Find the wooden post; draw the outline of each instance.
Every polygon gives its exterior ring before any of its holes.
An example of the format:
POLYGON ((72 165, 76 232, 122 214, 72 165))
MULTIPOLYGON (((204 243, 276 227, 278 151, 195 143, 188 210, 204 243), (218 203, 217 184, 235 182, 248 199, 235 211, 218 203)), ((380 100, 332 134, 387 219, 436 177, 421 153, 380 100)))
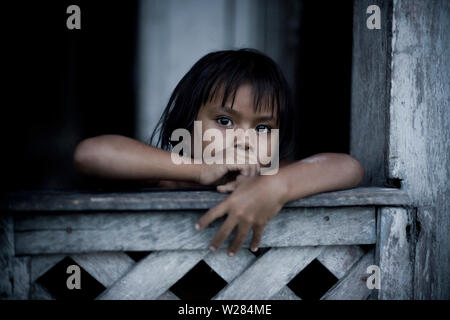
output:
POLYGON ((390 78, 390 53, 391 49, 390 42, 392 6, 392 1, 378 0, 356 0, 354 4, 353 35, 352 87, 351 92, 351 121, 350 154, 360 161, 366 172, 365 177, 361 185, 382 186, 386 183, 385 157, 387 148, 386 144, 388 132, 387 121, 389 102, 390 78), (379 5, 381 12, 381 29, 367 29, 366 22, 368 17, 367 8, 371 5, 379 5))
POLYGON ((410 209, 391 207, 386 207, 378 209, 376 256, 376 264, 380 267, 381 282, 381 286, 378 293, 378 299, 397 300, 406 300, 413 299, 414 259, 415 243, 414 210, 410 209))
POLYGON ((22 299, 29 299, 30 289, 30 261, 29 257, 15 257, 13 221, 12 215, 0 215, 0 299, 13 299, 17 300, 22 299))

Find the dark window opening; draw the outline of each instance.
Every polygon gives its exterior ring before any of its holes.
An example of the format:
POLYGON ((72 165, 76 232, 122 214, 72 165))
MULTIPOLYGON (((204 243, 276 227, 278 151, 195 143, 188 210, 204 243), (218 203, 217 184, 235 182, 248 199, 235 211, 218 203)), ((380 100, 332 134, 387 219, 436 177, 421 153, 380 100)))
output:
POLYGON ((11 47, 14 55, 8 63, 8 84, 11 89, 6 90, 7 102, 2 104, 5 112, 3 116, 2 136, 7 147, 8 157, 1 157, 5 161, 6 179, 2 185, 3 190, 61 188, 76 188, 79 178, 72 165, 73 152, 78 142, 85 138, 101 134, 112 133, 133 136, 135 129, 135 104, 134 73, 137 20, 137 0, 117 3, 102 1, 83 1, 10 2, 5 5, 4 12, 8 12, 5 18, 12 32, 11 47), (81 30, 70 30, 66 27, 67 7, 74 4, 81 7, 81 30))
MULTIPOLYGON (((138 0, 116 5, 107 5, 103 2, 67 1, 57 1, 46 3, 27 2, 27 10, 20 5, 8 3, 7 7, 14 30, 13 44, 16 56, 11 64, 11 90, 6 94, 11 95, 11 106, 7 109, 3 136, 11 156, 6 159, 7 176, 2 188, 9 190, 51 188, 84 188, 87 184, 81 182, 72 165, 73 150, 78 142, 85 138, 102 134, 114 133, 133 137, 136 131, 136 67, 137 62, 138 0), (82 29, 77 31, 66 29, 66 7, 71 4, 78 4, 82 9, 82 29)), ((326 11, 321 3, 301 0, 301 5, 291 8, 301 8, 298 38, 295 42, 298 49, 296 68, 296 77, 292 90, 294 103, 299 106, 296 117, 297 160, 321 152, 349 152, 349 132, 350 88, 352 41, 352 1, 327 4, 326 11)), ((295 50, 283 46, 283 50, 295 50)))
POLYGON ((352 58, 352 37, 353 5, 352 1, 338 1, 327 3, 325 8, 323 2, 311 1, 303 1, 300 23, 299 46, 299 56, 297 72, 297 87, 293 89, 294 99, 300 108, 297 117, 297 158, 301 159, 322 152, 338 152, 349 153, 350 133, 351 66, 352 58))

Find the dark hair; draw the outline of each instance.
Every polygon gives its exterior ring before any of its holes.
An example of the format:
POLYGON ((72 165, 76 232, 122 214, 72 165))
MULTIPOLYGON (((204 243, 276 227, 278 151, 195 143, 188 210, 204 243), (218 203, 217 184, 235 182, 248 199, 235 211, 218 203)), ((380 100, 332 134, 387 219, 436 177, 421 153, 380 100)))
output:
POLYGON ((192 132, 193 124, 202 105, 214 99, 219 89, 224 88, 222 103, 223 108, 230 94, 232 94, 232 108, 236 92, 240 85, 248 83, 252 88, 255 104, 255 111, 260 109, 262 105, 271 106, 273 115, 274 108, 277 108, 280 145, 280 158, 292 157, 294 150, 294 123, 293 108, 287 82, 277 64, 269 57, 255 49, 244 48, 237 50, 228 50, 212 52, 204 56, 197 62, 192 67, 176 86, 162 115, 150 139, 150 143, 154 142, 155 135, 159 132, 157 143, 162 149, 169 150, 171 133, 176 129, 184 128, 192 132))

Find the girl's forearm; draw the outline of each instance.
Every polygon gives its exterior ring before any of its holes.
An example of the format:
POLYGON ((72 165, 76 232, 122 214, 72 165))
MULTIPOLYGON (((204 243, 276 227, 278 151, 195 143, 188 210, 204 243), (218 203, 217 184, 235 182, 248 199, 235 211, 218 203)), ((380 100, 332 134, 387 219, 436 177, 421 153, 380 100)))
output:
POLYGON ((329 191, 352 188, 358 185, 364 177, 364 169, 358 161, 349 155, 341 153, 321 153, 293 163, 285 167, 279 169, 278 174, 274 175, 275 183, 279 187, 282 202, 284 203, 308 196, 314 194, 329 191))
POLYGON ((77 170, 83 174, 102 178, 115 179, 144 180, 172 180, 197 182, 199 175, 200 165, 194 164, 181 164, 177 165, 172 162, 170 152, 153 147, 133 139, 127 137, 116 135, 104 135, 83 140, 77 147, 74 154, 74 164, 77 170))

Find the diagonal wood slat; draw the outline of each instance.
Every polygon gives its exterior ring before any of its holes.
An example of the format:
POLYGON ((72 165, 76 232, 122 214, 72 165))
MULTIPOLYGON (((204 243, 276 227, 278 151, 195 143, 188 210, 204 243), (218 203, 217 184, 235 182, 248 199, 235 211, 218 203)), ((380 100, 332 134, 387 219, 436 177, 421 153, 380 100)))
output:
MULTIPOLYGON (((253 254, 244 249, 238 251, 235 257, 231 258, 227 255, 227 249, 220 249, 215 252, 211 252, 206 255, 203 260, 208 265, 220 276, 227 282, 231 282, 234 278, 243 272, 256 258, 253 254)), ((157 300, 179 300, 179 298, 169 290, 161 295, 157 300)))
POLYGON ((128 255, 122 252, 101 252, 99 253, 72 255, 71 258, 86 271, 103 285, 106 287, 110 286, 127 272, 135 263, 128 255))
POLYGON ((128 273, 103 292, 98 298, 101 300, 131 300, 156 299, 168 290, 173 284, 193 267, 208 254, 208 250, 194 250, 190 251, 168 251, 156 252, 151 254, 137 263, 128 273))
POLYGON ((172 292, 173 291, 167 290, 166 292, 159 296, 156 300, 179 300, 181 299, 172 292))
POLYGON ((65 255, 55 254, 51 254, 53 255, 44 255, 32 256, 31 259, 31 281, 35 281, 42 275, 63 259, 65 258, 65 255))
MULTIPOLYGON (((211 253, 206 256, 204 260, 207 264, 225 280, 229 283, 242 273, 242 272, 258 259, 258 258, 247 250, 243 249, 239 250, 235 257, 231 258, 226 254, 226 250, 221 249, 215 253, 211 253)), ((300 298, 293 292, 288 287, 284 287, 271 299, 278 300, 299 300, 300 298)))
POLYGON ((279 292, 270 298, 270 300, 301 300, 301 298, 294 293, 288 286, 284 286, 279 292))
POLYGON ((209 253, 203 260, 218 274, 227 282, 229 283, 233 280, 239 275, 247 268, 256 260, 256 256, 255 256, 247 250, 241 248, 234 257, 229 257, 227 254, 227 249, 220 249, 215 252, 209 253))
POLYGON ((323 251, 323 247, 291 247, 289 248, 272 248, 261 257, 238 277, 228 285, 213 298, 215 300, 237 299, 260 300, 264 300, 269 299, 276 294, 297 274, 323 251))
POLYGON ((30 299, 35 300, 55 300, 55 299, 44 287, 39 284, 35 282, 32 282, 30 286, 31 286, 30 291, 30 299))
POLYGON ((366 272, 369 265, 374 265, 374 256, 375 250, 373 249, 367 253, 357 262, 353 266, 344 277, 341 278, 320 300, 365 300, 371 294, 372 290, 368 289, 366 282, 366 278, 370 275, 366 272))
POLYGON ((356 246, 326 246, 325 250, 318 256, 317 260, 322 263, 325 267, 339 279, 343 277, 346 273, 364 254, 364 250, 359 246, 355 245, 356 246))

